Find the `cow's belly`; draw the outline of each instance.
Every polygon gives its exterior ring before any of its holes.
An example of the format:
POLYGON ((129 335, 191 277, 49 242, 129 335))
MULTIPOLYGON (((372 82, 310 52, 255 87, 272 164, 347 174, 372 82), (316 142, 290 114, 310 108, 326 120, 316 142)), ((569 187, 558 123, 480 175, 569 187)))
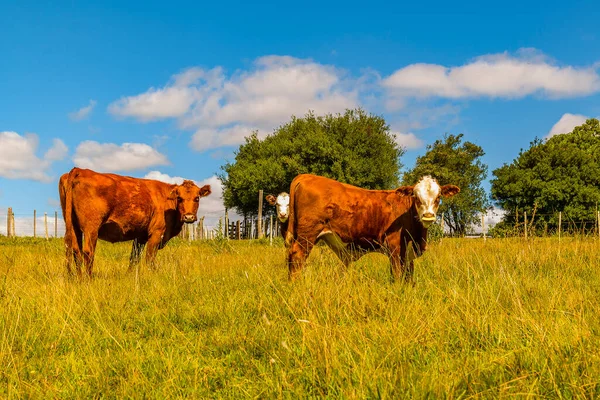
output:
POLYGON ((318 235, 317 240, 323 240, 330 248, 336 252, 342 252, 347 251, 348 247, 348 243, 344 243, 339 235, 329 230, 327 230, 322 232, 318 235))
POLYGON ((362 253, 381 250, 381 246, 377 241, 366 238, 361 238, 346 242, 336 233, 330 230, 325 230, 318 235, 317 240, 322 240, 327 243, 328 246, 338 254, 343 252, 352 253, 362 253))
POLYGON ((109 221, 102 225, 98 233, 99 239, 113 243, 138 239, 144 239, 147 235, 144 230, 134 226, 125 224, 120 224, 114 221, 109 221))

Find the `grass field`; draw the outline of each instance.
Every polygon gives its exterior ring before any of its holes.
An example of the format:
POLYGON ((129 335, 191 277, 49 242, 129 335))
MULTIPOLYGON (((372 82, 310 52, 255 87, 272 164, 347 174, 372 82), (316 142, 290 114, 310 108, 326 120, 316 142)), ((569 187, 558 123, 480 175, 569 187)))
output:
POLYGON ((272 246, 258 242, 172 242, 158 254, 156 271, 127 272, 130 243, 115 245, 99 242, 94 279, 81 282, 66 278, 62 240, 1 239, 0 244, 0 398, 170 398, 175 397, 208 398, 493 398, 513 396, 555 398, 600 398, 600 242, 593 239, 496 239, 492 240, 444 239, 415 262, 415 287, 390 282, 388 260, 382 255, 367 255, 346 271, 327 248, 316 248, 300 280, 288 283, 282 242, 272 246))

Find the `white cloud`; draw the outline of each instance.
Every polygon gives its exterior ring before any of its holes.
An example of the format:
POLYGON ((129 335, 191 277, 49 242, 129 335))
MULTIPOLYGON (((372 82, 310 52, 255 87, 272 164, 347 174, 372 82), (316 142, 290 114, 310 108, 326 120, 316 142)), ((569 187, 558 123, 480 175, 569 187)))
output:
POLYGON ((398 145, 408 150, 415 149, 423 147, 423 141, 417 137, 414 133, 404 133, 392 131, 391 133, 395 135, 396 140, 395 140, 398 145))
POLYGON ((216 128, 203 128, 199 129, 193 134, 190 145, 194 150, 201 151, 216 148, 223 146, 231 146, 240 144, 244 142, 244 138, 250 135, 256 128, 249 127, 244 125, 236 125, 232 127, 220 129, 216 128))
POLYGON ((464 65, 455 67, 449 67, 433 64, 412 64, 398 70, 381 82, 390 92, 393 99, 388 101, 393 104, 394 97, 434 97, 457 98, 480 97, 503 98, 520 98, 530 95, 538 94, 551 98, 563 98, 588 95, 600 91, 600 77, 594 67, 584 68, 556 65, 541 53, 534 50, 527 49, 519 51, 515 56, 504 53, 479 57, 464 65))
POLYGON ((169 88, 157 89, 151 88, 149 91, 141 95, 122 98, 109 106, 109 112, 115 115, 123 117, 134 117, 144 122, 174 117, 178 117, 183 115, 189 110, 194 98, 194 94, 192 89, 184 87, 167 87, 169 88))
POLYGON ((102 172, 127 171, 139 170, 158 165, 169 165, 167 157, 148 145, 140 143, 124 143, 120 146, 112 143, 106 143, 102 144, 94 141, 83 141, 77 148, 73 160, 76 166, 83 168, 88 168, 102 172))
POLYGON ((549 138, 555 135, 560 134, 568 133, 572 132, 575 127, 581 125, 589 118, 583 115, 566 113, 555 123, 545 138, 549 138))
POLYGON ((181 127, 185 129, 193 129, 195 133, 190 144, 192 148, 200 151, 227 145, 237 145, 243 143, 244 136, 248 136, 252 130, 260 130, 263 135, 269 133, 277 126, 289 120, 292 115, 302 116, 310 109, 318 114, 342 112, 346 109, 358 106, 358 90, 354 86, 355 81, 347 77, 344 72, 334 67, 286 56, 266 56, 256 60, 250 71, 239 71, 227 77, 221 68, 207 70, 192 68, 172 77, 171 82, 161 89, 152 88, 139 95, 122 98, 108 107, 113 115, 133 117, 141 121, 148 121, 166 118, 177 118, 181 127))
POLYGON ((162 173, 159 171, 154 170, 149 172, 142 178, 147 179, 155 180, 171 184, 181 184, 186 179, 182 177, 172 177, 167 174, 162 173))
MULTIPOLYGON (((559 65, 536 49, 521 49, 515 54, 504 53, 481 56, 460 66, 450 67, 433 64, 413 64, 405 66, 383 80, 378 71, 363 69, 357 78, 334 66, 288 56, 267 56, 256 59, 249 68, 227 73, 220 67, 209 69, 194 67, 175 75, 162 87, 153 87, 141 94, 124 97, 110 104, 108 110, 115 116, 133 118, 143 122, 171 118, 177 121, 179 128, 194 132, 189 146, 199 152, 226 146, 238 146, 255 129, 262 137, 295 115, 301 117, 310 109, 317 114, 342 112, 347 108, 354 108, 361 105, 376 113, 384 109, 398 132, 414 132, 443 120, 449 125, 456 123, 460 109, 455 103, 456 99, 485 97, 511 99, 533 95, 551 98, 561 98, 587 95, 600 91, 600 76, 597 72, 598 66, 583 67, 559 65)), ((408 147, 418 145, 418 137, 405 133, 397 139, 408 147)))
POLYGON ((64 159, 68 153, 68 147, 59 139, 54 138, 53 141, 53 146, 45 153, 44 158, 49 161, 56 161, 64 159))
POLYGON ((11 179, 28 179, 45 182, 49 182, 52 179, 47 172, 53 162, 62 159, 66 156, 68 149, 64 143, 59 139, 54 139, 53 145, 45 154, 43 158, 39 158, 36 154, 39 142, 37 135, 33 134, 26 134, 22 136, 15 132, 7 131, 0 133, 0 176, 11 179))
POLYGON ((89 104, 86 106, 81 108, 77 111, 76 111, 69 113, 69 118, 74 121, 80 121, 87 118, 94 108, 96 104, 97 104, 95 100, 90 100, 89 104))

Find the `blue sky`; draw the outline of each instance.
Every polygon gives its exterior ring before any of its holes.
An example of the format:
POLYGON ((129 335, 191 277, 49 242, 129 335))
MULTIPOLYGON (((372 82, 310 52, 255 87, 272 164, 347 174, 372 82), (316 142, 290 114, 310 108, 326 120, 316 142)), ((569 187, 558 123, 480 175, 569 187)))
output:
MULTIPOLYGON (((464 133, 465 139, 483 146, 490 172, 512 159, 535 138, 568 131, 588 117, 600 117, 600 7, 593 2, 511 1, 488 5, 481 2, 407 4, 386 2, 312 2, 290 3, 214 2, 0 2, 0 61, 0 223, 9 205, 18 215, 58 210, 57 178, 75 165, 140 177, 148 176, 169 180, 181 177, 217 184, 214 175, 253 128, 265 135, 293 115, 302 115, 310 108, 319 113, 342 111, 357 106, 385 117, 407 151, 401 162, 410 167, 428 144, 448 133, 464 133)), ((221 205, 216 196, 201 207, 203 213, 220 213, 221 205)))

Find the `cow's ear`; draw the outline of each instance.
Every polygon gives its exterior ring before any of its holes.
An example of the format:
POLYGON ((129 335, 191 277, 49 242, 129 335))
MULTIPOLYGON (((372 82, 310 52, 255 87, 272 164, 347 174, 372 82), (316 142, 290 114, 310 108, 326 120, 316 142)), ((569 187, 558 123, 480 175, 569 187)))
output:
POLYGON ((200 197, 204 197, 210 195, 211 193, 211 189, 210 185, 206 185, 200 188, 200 197))
POLYGON ((168 200, 176 200, 178 196, 178 186, 175 186, 171 191, 168 196, 168 200))
POLYGON ((276 197, 270 194, 268 195, 267 195, 265 199, 266 199, 268 203, 272 206, 276 204, 276 197))
POLYGON ((455 195, 460 192, 460 188, 454 185, 445 185, 441 187, 441 195, 445 197, 451 197, 455 195))
POLYGON ((396 193, 397 193, 404 196, 412 196, 414 192, 414 186, 402 186, 396 189, 396 193))

